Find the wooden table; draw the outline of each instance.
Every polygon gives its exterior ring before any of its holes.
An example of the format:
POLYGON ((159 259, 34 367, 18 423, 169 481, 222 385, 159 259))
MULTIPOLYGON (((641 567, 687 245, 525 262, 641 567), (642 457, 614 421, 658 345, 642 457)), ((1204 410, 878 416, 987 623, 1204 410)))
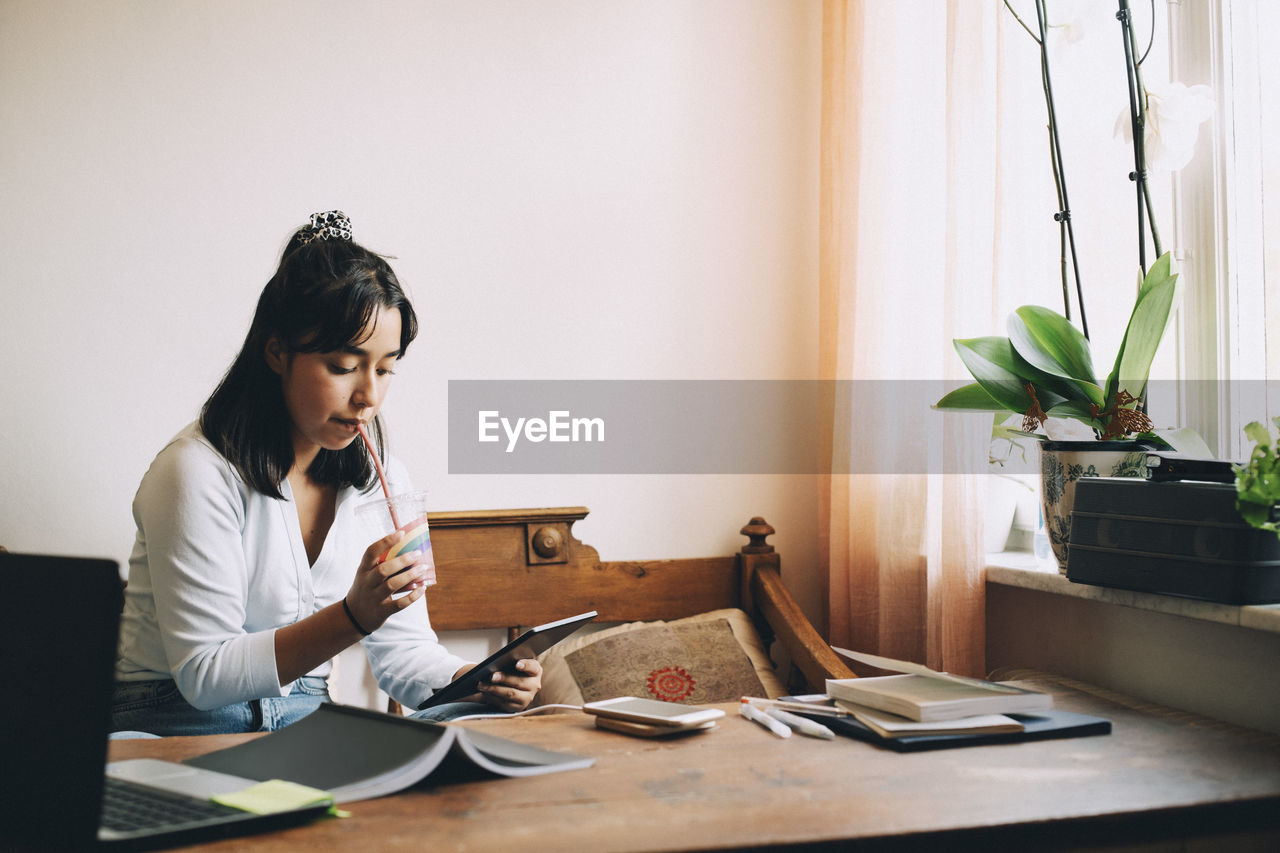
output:
MULTIPOLYGON (((1031 849, 1105 846, 1155 840, 1226 835, 1280 849, 1280 739, 1146 706, 1061 680, 1041 679, 1031 685, 1054 691, 1056 707, 1108 717, 1114 723, 1112 735, 901 754, 849 739, 778 738, 732 713, 712 731, 675 740, 641 739, 594 729, 588 716, 574 713, 463 723, 523 742, 596 757, 591 769, 518 779, 495 779, 418 787, 391 797, 350 804, 352 816, 247 839, 236 839, 191 849, 287 851, 394 850, 616 851, 805 846, 845 849, 1031 849)), ((110 758, 158 757, 177 760, 237 743, 254 734, 111 742, 110 758)))

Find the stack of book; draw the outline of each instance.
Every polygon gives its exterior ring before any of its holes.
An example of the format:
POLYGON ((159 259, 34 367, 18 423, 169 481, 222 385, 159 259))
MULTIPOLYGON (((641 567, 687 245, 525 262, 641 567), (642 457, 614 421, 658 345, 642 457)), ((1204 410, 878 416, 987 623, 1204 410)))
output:
POLYGON ((885 676, 826 680, 826 724, 843 734, 903 751, 1024 740, 1109 733, 1111 723, 1100 718, 1054 710, 1052 694, 1011 685, 938 672, 919 664, 833 647, 836 652, 855 661, 900 674, 885 676), (832 709, 840 714, 833 720, 828 716, 832 709))

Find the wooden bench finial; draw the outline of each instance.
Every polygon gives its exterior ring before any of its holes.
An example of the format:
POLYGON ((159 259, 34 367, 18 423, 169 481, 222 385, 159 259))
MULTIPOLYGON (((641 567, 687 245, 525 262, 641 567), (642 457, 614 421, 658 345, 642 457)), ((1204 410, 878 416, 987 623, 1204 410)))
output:
POLYGON ((741 553, 753 554, 774 553, 774 546, 766 543, 765 539, 777 531, 761 517, 757 516, 752 518, 739 532, 749 538, 749 543, 741 549, 741 553))

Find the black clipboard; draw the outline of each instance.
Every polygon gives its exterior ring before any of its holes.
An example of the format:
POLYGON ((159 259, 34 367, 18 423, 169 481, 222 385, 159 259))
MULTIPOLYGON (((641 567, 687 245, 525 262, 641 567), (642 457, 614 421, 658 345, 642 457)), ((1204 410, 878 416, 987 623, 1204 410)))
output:
POLYGON ((1011 713, 1005 715, 1024 724, 1022 732, 902 735, 896 738, 885 738, 852 717, 811 714, 801 711, 795 712, 818 722, 839 734, 900 752, 909 752, 945 748, 972 746, 1110 734, 1112 726, 1109 720, 1094 716, 1058 710, 1045 710, 1032 713, 1011 713))
POLYGON ((462 676, 435 693, 418 706, 419 711, 449 702, 460 701, 477 692, 479 683, 490 679, 496 671, 513 671, 518 660, 535 658, 575 632, 596 617, 597 610, 584 613, 531 628, 462 676))

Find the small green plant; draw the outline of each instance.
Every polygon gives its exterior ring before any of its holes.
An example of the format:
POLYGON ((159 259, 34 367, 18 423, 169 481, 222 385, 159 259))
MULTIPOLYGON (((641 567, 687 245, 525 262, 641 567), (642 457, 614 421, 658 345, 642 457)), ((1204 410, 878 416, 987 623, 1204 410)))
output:
MULTIPOLYGON (((1280 526, 1274 519, 1273 510, 1280 501, 1280 458, 1277 454, 1277 445, 1266 426, 1258 422, 1252 422, 1244 428, 1246 435, 1256 443, 1247 464, 1234 466, 1236 477, 1236 507, 1242 518, 1253 527, 1274 532, 1280 537, 1280 526)), ((1280 416, 1272 420, 1280 429, 1280 416)))

